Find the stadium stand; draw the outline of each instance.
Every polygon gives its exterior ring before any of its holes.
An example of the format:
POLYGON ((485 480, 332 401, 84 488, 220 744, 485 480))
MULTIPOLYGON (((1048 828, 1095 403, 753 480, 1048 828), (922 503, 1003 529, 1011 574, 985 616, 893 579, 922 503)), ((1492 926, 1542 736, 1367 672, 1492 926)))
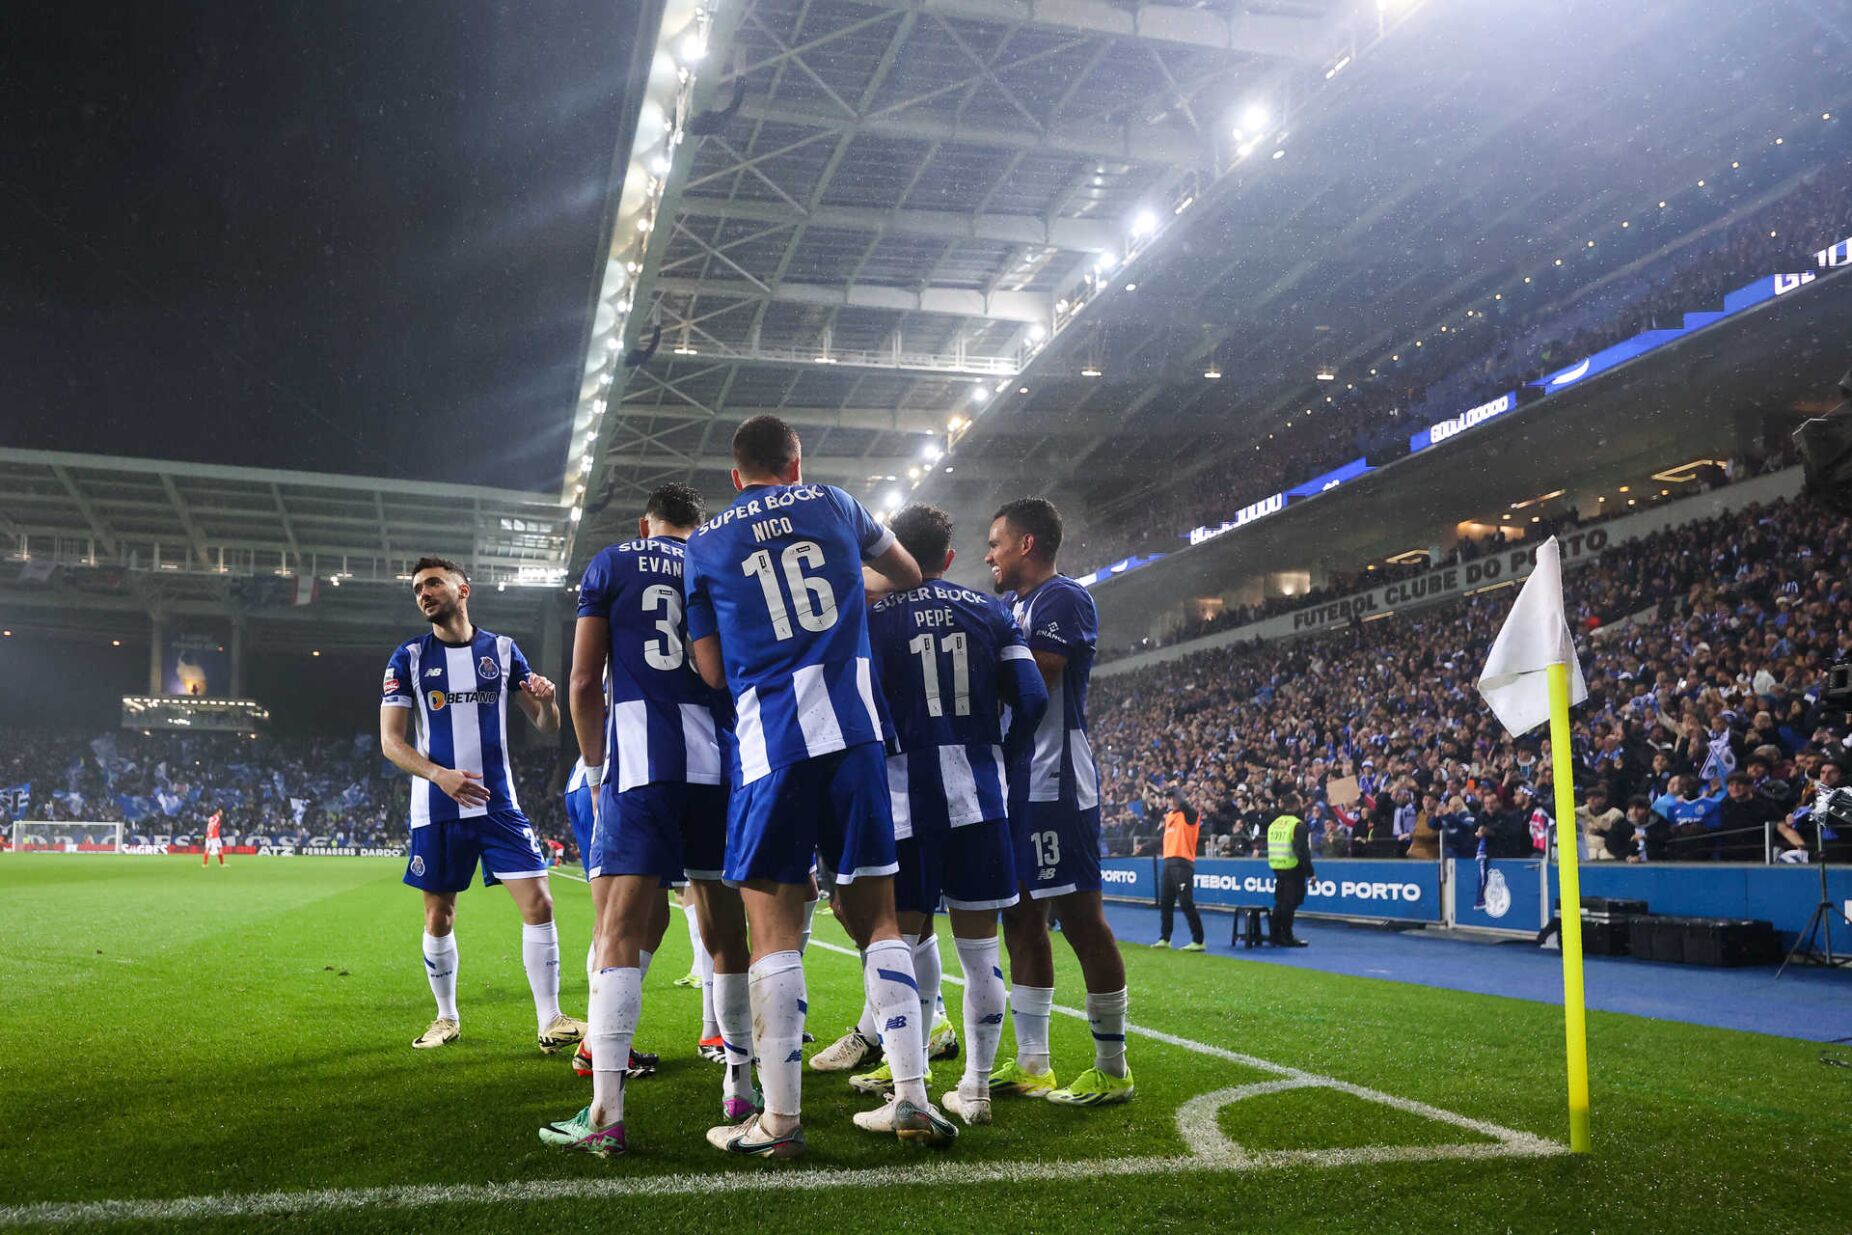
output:
MULTIPOLYGON (((126 835, 197 836, 213 809, 225 810, 225 840, 235 846, 257 836, 261 843, 291 844, 319 835, 339 846, 384 846, 404 843, 405 779, 380 758, 377 740, 371 733, 350 739, 247 737, 235 734, 146 734, 121 729, 100 734, 7 732, 0 742, 0 829, 14 820, 123 820, 126 835), (27 791, 16 800, 11 790, 27 791)), ((524 810, 542 839, 572 844, 561 801, 557 751, 521 748, 514 753, 517 787, 524 810)))
POLYGON ((1379 467, 1409 453, 1408 433, 1506 390, 1518 388, 1521 401, 1542 396, 1525 383, 1646 329, 1679 323, 1685 313, 1715 308, 1724 293, 1763 273, 1802 261, 1814 250, 1852 234, 1852 168, 1839 167, 1800 178, 1772 200, 1725 219, 1712 216, 1656 224, 1650 217, 1637 229, 1637 242, 1650 253, 1638 270, 1595 281, 1565 299, 1523 313, 1501 301, 1379 361, 1367 374, 1352 377, 1302 426, 1293 418, 1265 438, 1235 437, 1190 486, 1161 483, 1113 498, 1113 506, 1146 510, 1136 522, 1096 517, 1074 546, 1079 559, 1092 569, 1137 553, 1173 551, 1190 528, 1214 523, 1242 506, 1362 455, 1379 467), (1333 416, 1344 428, 1331 430, 1333 416))
MULTIPOLYGON (((1147 852, 1157 817, 1147 802, 1181 781, 1206 813, 1213 853, 1247 853, 1262 833, 1275 793, 1289 786, 1306 795, 1319 851, 1335 856, 1474 856, 1479 828, 1489 829, 1491 856, 1524 856, 1543 846, 1552 797, 1548 756, 1535 737, 1512 742, 1479 705, 1473 685, 1510 598, 1496 592, 1299 641, 1217 648, 1099 681, 1093 705, 1111 854, 1147 852), (1355 801, 1328 791, 1332 781, 1355 778, 1355 801)), ((1818 699, 1823 670, 1852 650, 1852 595, 1838 566, 1852 550, 1845 521, 1805 499, 1768 505, 1676 528, 1617 549, 1574 576, 1572 615, 1591 698, 1574 716, 1578 789, 1602 785, 1617 808, 1641 794, 1654 804, 1647 849, 1617 835, 1597 858, 1774 860, 1810 839, 1807 809, 1820 790, 1838 784, 1852 755, 1844 718, 1824 715, 1818 699), (1720 739, 1742 789, 1699 782, 1720 739), (1673 828, 1666 814, 1704 819, 1673 828), (1664 796, 1686 787, 1682 811, 1664 796)))

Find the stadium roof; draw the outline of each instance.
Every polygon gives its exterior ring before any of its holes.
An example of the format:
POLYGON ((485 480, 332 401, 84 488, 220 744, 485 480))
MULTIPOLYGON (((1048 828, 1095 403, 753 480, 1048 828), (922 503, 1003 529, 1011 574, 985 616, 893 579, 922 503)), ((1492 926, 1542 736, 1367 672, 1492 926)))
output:
MULTIPOLYGON (((685 116, 630 230, 616 227, 627 273, 604 289, 634 311, 617 326, 631 361, 582 393, 608 419, 586 421, 597 469, 575 558, 626 527, 640 494, 662 479, 689 479, 723 498, 730 426, 758 410, 778 411, 804 432, 808 475, 843 484, 878 508, 907 496, 944 503, 970 529, 1006 494, 1043 491, 1081 512, 1180 475, 1304 403, 1320 370, 1352 368, 1413 339, 1555 254, 1576 255, 1560 297, 1614 273, 1617 261, 1585 246, 1634 210, 1696 180, 1846 96, 1828 70, 1821 20, 1804 5, 1660 7, 1373 4, 1045 5, 996 0, 743 0, 718 6, 685 116)), ((1694 230, 1730 207, 1686 196, 1694 230)))
POLYGON ((412 613, 401 586, 416 559, 429 553, 464 563, 479 590, 494 585, 510 593, 495 602, 497 625, 526 627, 542 593, 558 591, 570 523, 567 508, 551 495, 460 485, 0 448, 0 531, 14 548, 0 572, 8 605, 58 608, 63 626, 78 621, 72 610, 114 610, 216 616, 230 612, 333 628, 364 625, 363 643, 377 643, 380 625, 403 624, 412 613))

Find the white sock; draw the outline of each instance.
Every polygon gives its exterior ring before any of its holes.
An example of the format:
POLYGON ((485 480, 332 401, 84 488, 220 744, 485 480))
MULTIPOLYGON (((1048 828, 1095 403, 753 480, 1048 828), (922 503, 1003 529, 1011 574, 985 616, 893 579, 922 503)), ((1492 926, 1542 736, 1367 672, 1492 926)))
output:
POLYGON ((800 933, 799 948, 800 954, 806 953, 813 933, 813 922, 819 906, 819 899, 806 901, 803 912, 802 927, 800 933))
MULTIPOLYGON (((865 997, 860 1016, 855 1029, 867 1042, 878 1043, 880 1039, 879 1026, 875 1019, 873 1010, 865 997)), ((860 950, 859 957, 863 968, 866 969, 867 957, 866 950, 860 950)))
POLYGON ((541 924, 524 924, 522 933, 524 965, 533 997, 539 1032, 543 1032, 560 1013, 558 998, 559 986, 559 946, 556 922, 551 921, 541 924))
POLYGON ((925 1070, 924 1031, 921 1025, 921 1002, 913 967, 912 949, 902 938, 878 941, 867 948, 864 975, 866 997, 882 1030, 881 1041, 892 1072, 896 1097, 924 1105, 927 1097, 923 1081, 925 1070))
POLYGON ((1115 992, 1101 994, 1087 993, 1086 1009, 1095 1046, 1096 1066, 1112 1077, 1126 1076, 1126 1050, 1125 1031, 1128 1002, 1127 990, 1123 988, 1115 992))
POLYGON ((985 939, 954 939, 965 981, 963 1015, 966 1059, 963 1089, 975 1096, 988 1095, 988 1077, 993 1068, 1001 1038, 1006 1002, 1006 992, 999 964, 999 941, 995 936, 985 939))
POLYGON ((753 1013, 749 975, 745 974, 714 973, 711 984, 713 1009, 725 1053, 724 1098, 749 1098, 751 1093, 753 1013))
POLYGON ((921 1025, 922 1040, 929 1040, 938 1015, 943 968, 936 935, 928 935, 912 943, 912 952, 915 978, 919 985, 922 1020, 921 1025))
POLYGON ((707 954, 700 932, 699 925, 693 902, 691 900, 683 906, 692 954, 690 976, 699 976, 702 972, 702 957, 707 954))
POLYGON ((1051 1011, 1055 988, 1030 987, 1019 984, 1010 988, 1009 1001, 1016 1034, 1018 1063, 1028 1073, 1039 1075, 1049 1070, 1051 1059, 1049 1040, 1051 1011))
MULTIPOLYGON (((715 974, 712 956, 703 948, 697 955, 702 983, 702 1024, 701 1039, 705 1040, 724 1035, 718 1011, 715 983, 719 975, 715 974)), ((741 979, 743 992, 745 975, 734 975, 741 979)))
POLYGON ((639 968, 605 968, 596 975, 591 990, 586 1039, 593 1058, 593 1092, 591 1116, 594 1126, 604 1127, 623 1121, 625 1072, 640 1011, 642 978, 639 968))
POLYGON ((801 955, 794 951, 782 951, 765 956, 751 966, 749 973, 750 1006, 753 1031, 753 1050, 759 1060, 759 1071, 764 1093, 766 1114, 795 1121, 801 1112, 802 1036, 808 1001, 801 955))
POLYGON ((454 934, 436 938, 427 932, 423 936, 422 951, 430 987, 436 1001, 438 1017, 453 1020, 459 1020, 455 997, 457 979, 457 947, 454 934))

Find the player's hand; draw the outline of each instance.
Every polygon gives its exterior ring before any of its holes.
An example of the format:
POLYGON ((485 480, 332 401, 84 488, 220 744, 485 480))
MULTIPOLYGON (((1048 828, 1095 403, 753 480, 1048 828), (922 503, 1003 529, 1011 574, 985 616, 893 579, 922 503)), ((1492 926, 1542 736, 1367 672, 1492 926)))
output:
POLYGON ((432 780, 445 794, 464 807, 486 806, 492 798, 490 792, 482 782, 482 774, 456 769, 444 769, 432 780))
POLYGON ((539 674, 530 672, 523 682, 523 688, 533 697, 537 700, 543 702, 553 699, 556 694, 556 685, 549 679, 539 674))

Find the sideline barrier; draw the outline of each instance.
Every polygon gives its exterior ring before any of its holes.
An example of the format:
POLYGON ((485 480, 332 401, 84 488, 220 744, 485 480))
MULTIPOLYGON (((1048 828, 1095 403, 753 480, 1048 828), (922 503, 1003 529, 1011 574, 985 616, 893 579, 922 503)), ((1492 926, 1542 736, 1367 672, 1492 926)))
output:
MULTIPOLYGON (((1442 920, 1440 863, 1387 859, 1331 859, 1314 861, 1316 876, 1309 886, 1301 914, 1373 920, 1439 924, 1442 920)), ((1264 860, 1255 858, 1228 859, 1204 858, 1195 863, 1194 894, 1198 908, 1229 908, 1244 904, 1271 904, 1274 885, 1273 872, 1264 860)), ((1101 861, 1104 894, 1110 899, 1155 904, 1158 886, 1156 858, 1108 858, 1101 861)))
MULTIPOLYGON (((1480 875, 1473 859, 1447 859, 1442 863, 1389 859, 1316 859, 1317 877, 1301 910, 1302 914, 1370 921, 1419 923, 1532 936, 1548 921, 1558 894, 1558 871, 1549 866, 1537 859, 1492 859, 1488 864, 1485 907, 1474 908, 1480 875)), ((1582 863, 1582 895, 1646 901, 1653 915, 1767 920, 1773 923, 1786 949, 1805 926, 1819 898, 1819 872, 1812 866, 1706 863, 1582 863)), ((1228 909, 1240 904, 1272 904, 1273 877, 1264 859, 1198 859, 1194 895, 1199 908, 1228 909)), ((1158 858, 1102 858, 1103 890, 1108 900, 1156 905, 1158 887, 1158 858)), ((1828 896, 1852 916, 1852 868, 1833 867, 1828 873, 1828 896)))

